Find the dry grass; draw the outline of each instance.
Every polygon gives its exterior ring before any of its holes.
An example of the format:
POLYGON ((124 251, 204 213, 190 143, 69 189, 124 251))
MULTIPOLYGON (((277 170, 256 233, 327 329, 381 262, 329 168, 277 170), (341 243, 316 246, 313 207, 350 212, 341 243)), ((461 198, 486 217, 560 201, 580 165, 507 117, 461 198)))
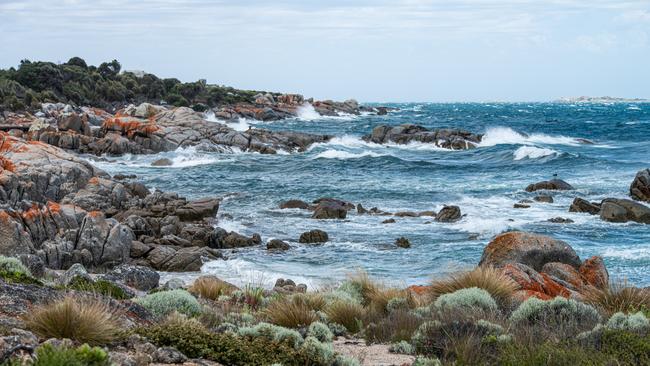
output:
POLYGON ((613 282, 609 287, 604 289, 590 288, 584 292, 585 297, 584 301, 600 309, 609 315, 619 312, 625 312, 625 313, 647 309, 650 309, 650 291, 640 288, 629 286, 625 281, 621 282, 613 282))
POLYGON ((232 285, 213 276, 203 276, 196 279, 189 289, 189 292, 196 296, 207 299, 216 300, 222 295, 228 295, 233 292, 236 288, 232 285))
POLYGON ((297 302, 301 302, 314 311, 319 311, 323 310, 326 305, 326 301, 324 297, 321 293, 299 293, 292 296, 292 301, 297 302))
POLYGON ((364 332, 364 337, 368 343, 392 343, 402 341, 410 341, 414 333, 424 320, 406 310, 400 310, 391 313, 384 317, 372 319, 371 317, 365 318, 368 325, 364 332))
POLYGON ((361 323, 366 311, 362 305, 356 303, 344 301, 335 301, 325 308, 325 312, 331 322, 343 325, 349 332, 354 334, 361 330, 361 323))
POLYGON ((517 284, 499 270, 492 267, 478 267, 471 271, 450 275, 447 279, 441 280, 433 281, 430 287, 431 300, 435 300, 441 295, 454 292, 461 289, 476 287, 487 291, 499 304, 509 304, 512 294, 518 289, 517 284))
POLYGON ((264 310, 264 314, 270 323, 289 328, 298 328, 305 327, 318 320, 318 318, 311 306, 301 297, 283 297, 270 303, 268 307, 264 310))
POLYGON ((49 304, 37 306, 24 319, 28 329, 43 338, 57 338, 62 339, 67 338, 82 343, 87 343, 91 345, 107 345, 116 339, 121 330, 117 314, 110 308, 108 304, 98 299, 67 296, 62 299, 49 304))

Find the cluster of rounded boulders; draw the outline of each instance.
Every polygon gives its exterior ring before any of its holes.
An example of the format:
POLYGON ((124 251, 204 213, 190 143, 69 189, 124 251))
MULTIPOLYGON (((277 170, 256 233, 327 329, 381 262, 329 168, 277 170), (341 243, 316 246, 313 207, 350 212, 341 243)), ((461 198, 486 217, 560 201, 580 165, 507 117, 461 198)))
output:
POLYGON ((575 188, 568 183, 560 179, 553 179, 551 180, 538 182, 530 185, 526 187, 526 192, 532 192, 540 190, 572 190, 575 188))
POLYGON ((613 222, 624 222, 633 221, 641 223, 650 224, 650 207, 644 205, 634 201, 626 199, 619 199, 609 198, 602 201, 601 205, 600 216, 602 220, 613 222))
POLYGON ((591 287, 604 288, 608 284, 609 276, 601 257, 592 257, 582 262, 573 249, 565 242, 546 236, 523 232, 510 232, 496 236, 485 248, 479 265, 500 268, 502 272, 514 281, 518 287, 516 297, 523 299, 533 296, 542 299, 549 299, 556 296, 573 297, 580 297, 582 292, 591 287))
POLYGON ((650 169, 645 169, 638 172, 635 177, 630 187, 630 195, 633 199, 641 201, 650 202, 650 169))
POLYGON ((464 130, 456 129, 440 129, 430 130, 422 126, 410 124, 404 124, 397 126, 381 125, 374 128, 370 134, 363 137, 365 141, 381 144, 391 143, 406 144, 414 142, 425 143, 429 143, 439 147, 456 150, 462 150, 474 148, 481 142, 482 135, 472 133, 464 130))

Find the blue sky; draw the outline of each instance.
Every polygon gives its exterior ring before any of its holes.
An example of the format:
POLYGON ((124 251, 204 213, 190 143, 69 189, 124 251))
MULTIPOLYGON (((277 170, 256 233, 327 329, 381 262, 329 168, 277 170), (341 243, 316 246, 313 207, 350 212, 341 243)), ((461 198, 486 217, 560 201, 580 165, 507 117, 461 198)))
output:
POLYGON ((544 101, 563 96, 594 95, 650 98, 650 0, 467 0, 451 1, 429 0, 374 1, 244 0, 237 1, 117 0, 0 0, 0 67, 16 66, 22 58, 63 62, 74 56, 79 56, 94 64, 117 58, 125 69, 145 70, 164 77, 177 77, 187 82, 205 78, 210 82, 244 88, 303 93, 307 96, 336 99, 355 98, 362 101, 544 101))

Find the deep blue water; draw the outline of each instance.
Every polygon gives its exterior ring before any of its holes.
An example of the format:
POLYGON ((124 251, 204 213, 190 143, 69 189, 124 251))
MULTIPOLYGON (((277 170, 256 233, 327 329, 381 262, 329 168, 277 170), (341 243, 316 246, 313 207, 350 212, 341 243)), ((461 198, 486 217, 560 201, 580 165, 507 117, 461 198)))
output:
POLYGON ((312 119, 308 112, 301 118, 268 123, 243 120, 238 127, 252 126, 277 130, 294 130, 337 135, 331 143, 315 145, 305 153, 266 155, 251 153, 218 154, 198 152, 190 149, 150 156, 125 157, 98 164, 110 173, 135 173, 147 185, 190 197, 228 196, 220 209, 219 226, 245 234, 260 233, 263 239, 277 238, 289 241, 294 248, 284 254, 270 253, 261 247, 244 249, 230 255, 231 260, 207 263, 203 270, 237 282, 272 282, 279 277, 288 277, 317 286, 342 277, 359 267, 390 282, 409 284, 424 283, 434 276, 477 265, 484 247, 495 234, 512 229, 542 233, 567 241, 583 259, 596 254, 604 257, 611 276, 642 285, 650 285, 650 226, 631 223, 622 224, 606 223, 591 215, 568 213, 570 202, 577 196, 596 201, 608 197, 627 197, 630 183, 638 170, 650 167, 650 104, 564 104, 542 103, 486 104, 412 104, 391 105, 401 109, 386 116, 365 116, 312 119), (358 216, 352 211, 344 221, 312 220, 309 212, 277 209, 280 202, 294 198, 309 201, 323 196, 334 197, 393 212, 406 211, 438 210, 445 204, 457 204, 467 216, 453 224, 427 223, 431 218, 396 218, 397 224, 382 224, 384 216, 358 216), (455 127, 486 134, 481 147, 467 151, 450 151, 425 145, 385 146, 364 143, 359 137, 381 124, 399 125, 404 123, 420 124, 430 128, 455 127), (534 203, 530 209, 514 209, 514 202, 535 196, 523 190, 529 183, 552 178, 555 173, 576 187, 575 191, 554 193, 554 204, 534 203), (296 243, 300 233, 315 227, 329 232, 330 242, 321 246, 307 246, 296 243), (171 157, 175 166, 165 168, 149 168, 150 162, 162 156, 171 157), (410 238, 411 249, 396 249, 392 243, 400 236, 410 238), (574 219, 574 224, 553 224, 545 220, 559 216, 574 219), (594 145, 580 144, 578 137, 592 140, 594 145))

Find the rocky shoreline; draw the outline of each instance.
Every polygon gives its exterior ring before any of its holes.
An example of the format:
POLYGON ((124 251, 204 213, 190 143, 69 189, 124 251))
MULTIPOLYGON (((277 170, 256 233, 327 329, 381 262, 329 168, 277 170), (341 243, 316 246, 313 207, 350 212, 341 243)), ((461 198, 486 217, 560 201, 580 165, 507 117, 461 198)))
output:
MULTIPOLYGON (((249 329, 267 322, 300 330, 300 346, 296 350, 312 364, 352 365, 355 361, 342 357, 357 355, 365 346, 348 347, 341 337, 326 362, 303 349, 312 332, 310 324, 321 323, 329 332, 349 338, 362 337, 369 342, 376 335, 379 344, 391 343, 373 332, 394 315, 388 304, 404 302, 400 317, 424 307, 435 310, 437 297, 430 294, 437 285, 387 289, 375 284, 373 296, 358 289, 343 301, 349 306, 374 316, 359 330, 353 323, 337 334, 333 309, 341 304, 341 298, 323 300, 322 306, 307 309, 311 320, 291 326, 280 324, 271 314, 273 303, 306 295, 306 286, 280 278, 273 289, 238 288, 211 277, 203 281, 218 289, 216 297, 195 283, 189 287, 177 281, 161 284, 158 272, 197 272, 207 260, 228 260, 229 249, 265 245, 268 250, 285 251, 290 245, 277 239, 264 244, 259 233, 249 237, 215 226, 221 200, 220 196, 189 200, 171 192, 151 191, 134 177, 111 176, 77 154, 109 155, 150 154, 192 146, 205 151, 231 152, 236 150, 267 154, 304 151, 313 144, 330 141, 334 136, 259 129, 238 132, 228 126, 228 121, 246 117, 267 120, 295 117, 298 109, 308 103, 321 115, 387 113, 385 108, 364 107, 355 102, 319 102, 292 95, 259 94, 254 102, 218 107, 211 111, 222 123, 208 121, 205 113, 182 107, 173 108, 145 103, 127 106, 112 113, 96 108, 44 103, 38 113, 4 113, 0 121, 0 257, 0 325, 0 362, 19 355, 29 358, 40 344, 59 344, 30 327, 29 314, 64 298, 85 296, 91 291, 119 315, 120 324, 134 331, 127 337, 105 343, 113 363, 128 365, 156 363, 217 364, 247 364, 251 359, 230 360, 214 354, 195 354, 182 347, 183 342, 155 335, 151 329, 170 324, 146 300, 157 293, 190 290, 190 302, 200 300, 200 307, 223 310, 226 305, 236 307, 236 317, 253 316, 251 321, 224 319, 230 312, 218 313, 218 326, 201 325, 218 335, 231 334, 218 327, 235 327, 236 340, 263 337, 249 329), (11 271, 1 267, 17 257, 11 271), (379 293, 387 299, 373 298, 379 293)), ((536 299, 552 302, 558 297, 579 303, 593 303, 593 293, 610 291, 609 274, 600 256, 581 260, 568 243, 546 236, 522 232, 506 232, 495 237, 486 246, 476 271, 494 269, 509 286, 507 310, 536 299)), ((280 203, 280 208, 306 210, 314 220, 344 219, 350 214, 378 216, 377 225, 424 216, 445 224, 463 219, 462 207, 451 205, 440 210, 389 212, 334 198, 319 198, 309 203, 300 198, 280 203)), ((634 222, 650 224, 650 198, 650 169, 639 171, 630 186, 630 199, 610 198, 592 203, 577 196, 568 211, 589 213, 609 222, 634 222)), ((428 143, 441 148, 460 150, 477 148, 483 136, 458 129, 429 130, 418 125, 376 126, 363 140, 378 144, 428 143)), ((516 204, 517 209, 553 201, 553 191, 575 189, 569 183, 556 179, 521 187, 534 199, 516 204)), ((380 351, 396 365, 417 362, 411 352, 445 359, 444 353, 430 351, 388 353, 388 346, 380 351)), ((309 245, 328 241, 328 234, 320 229, 303 233, 296 241, 309 245)), ((318 339, 317 352, 328 352, 333 336, 318 339)), ((419 329, 428 321, 442 321, 425 316, 413 321, 419 329)), ((397 238, 396 246, 408 251, 408 238, 397 238)), ((361 286, 358 279, 344 283, 335 292, 346 286, 361 286)), ((67 347, 85 342, 73 339, 67 347)), ((566 219, 556 218, 557 223, 570 224, 566 219)), ((647 289, 638 289, 648 301, 647 289)), ((184 315, 193 318, 203 310, 184 315)))

